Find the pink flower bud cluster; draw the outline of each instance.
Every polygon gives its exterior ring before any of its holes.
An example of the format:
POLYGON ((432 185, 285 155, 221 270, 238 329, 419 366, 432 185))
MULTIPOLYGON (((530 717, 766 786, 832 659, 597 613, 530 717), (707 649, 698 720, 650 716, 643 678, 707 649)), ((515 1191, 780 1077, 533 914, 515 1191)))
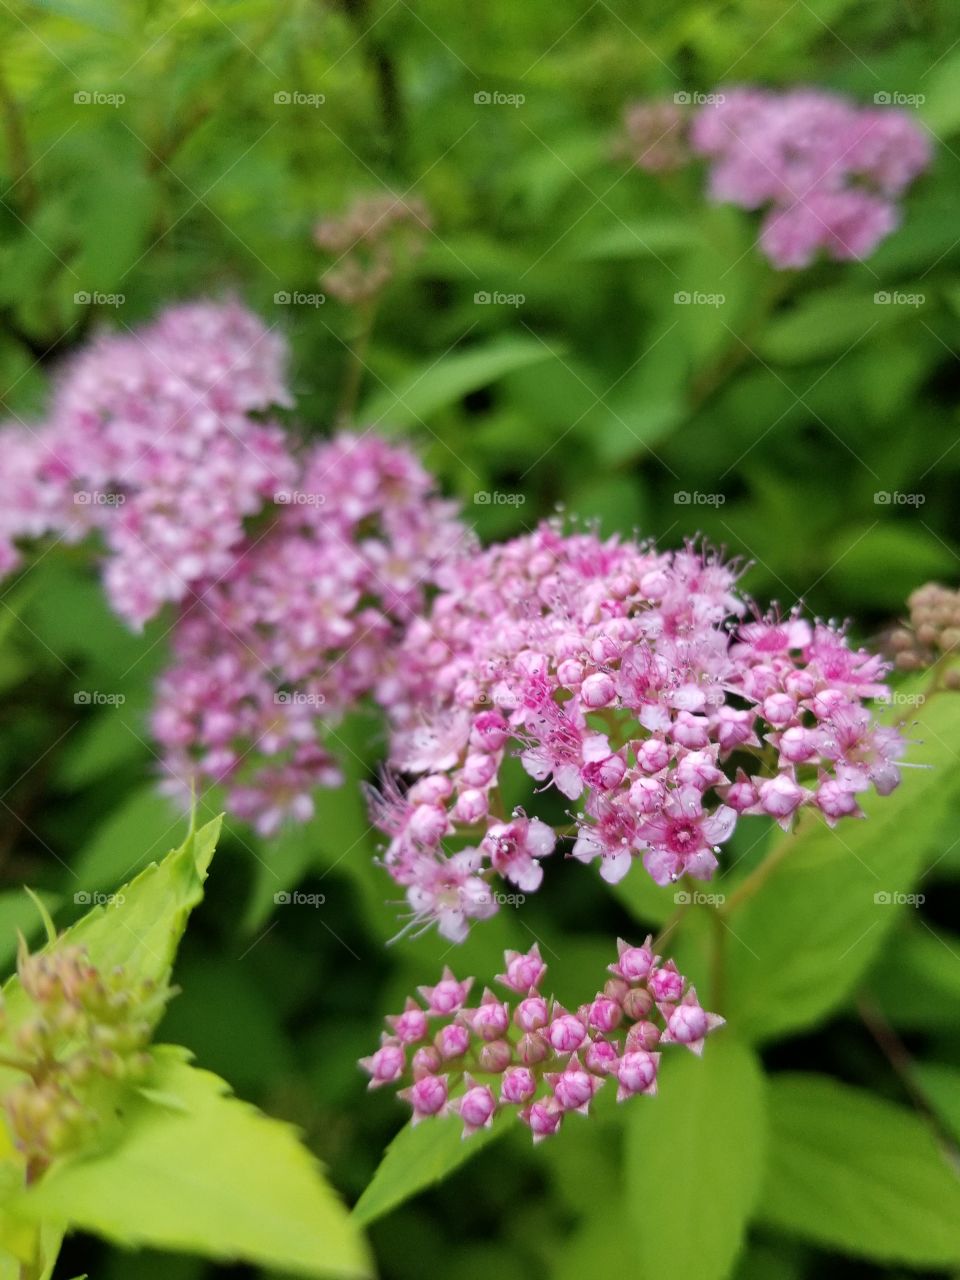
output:
POLYGON ((313 813, 312 790, 340 782, 335 762, 323 742, 323 733, 383 675, 403 626, 422 606, 439 562, 462 544, 465 534, 451 503, 433 496, 433 482, 409 451, 371 436, 341 435, 307 453, 295 486, 278 493, 272 523, 237 551, 232 569, 216 582, 201 585, 185 607, 173 635, 174 662, 159 682, 152 730, 162 746, 171 788, 189 797, 190 783, 224 785, 228 807, 264 834, 272 834, 286 817, 306 821, 313 813))
POLYGON ((171 307, 143 329, 101 337, 64 368, 46 421, 34 429, 6 428, 0 432, 0 462, 6 475, 5 508, 0 517, 0 572, 10 571, 18 561, 17 541, 51 532, 72 542, 98 530, 106 546, 105 584, 113 606, 131 625, 142 626, 165 602, 183 600, 192 585, 228 571, 247 518, 258 513, 273 493, 291 482, 295 470, 282 429, 255 417, 291 400, 284 380, 285 344, 239 303, 200 303, 171 307))
MULTIPOLYGON (((803 268, 822 253, 835 260, 864 259, 898 226, 900 215, 896 200, 931 162, 930 136, 904 111, 886 106, 862 108, 841 96, 809 87, 780 93, 742 86, 714 94, 692 112, 689 123, 689 149, 709 162, 708 192, 713 200, 768 211, 760 233, 760 248, 777 268, 803 268)), ((633 159, 641 167, 660 170, 663 142, 640 149, 633 159)), ((637 106, 627 111, 628 135, 636 133, 637 106)), ((671 125, 669 140, 673 155, 679 144, 677 125, 671 125)))
POLYGON ((859 814, 857 796, 871 785, 884 794, 896 787, 903 742, 897 731, 877 726, 864 701, 885 694, 882 659, 852 647, 834 625, 761 614, 737 589, 735 568, 692 546, 670 553, 545 523, 531 534, 468 556, 442 570, 442 589, 427 614, 413 619, 393 673, 379 683, 379 700, 391 710, 391 768, 413 780, 405 792, 391 781, 375 806, 375 821, 390 838, 383 864, 405 890, 415 924, 436 921, 444 937, 462 941, 472 920, 486 918, 498 908, 493 886, 504 880, 526 894, 539 888, 543 862, 568 833, 520 810, 504 817, 499 783, 507 755, 517 755, 530 778, 577 804, 573 857, 597 862, 606 881, 620 881, 637 857, 661 886, 686 875, 707 881, 715 872, 719 850, 743 814, 769 815, 786 828, 803 807, 818 810, 829 823, 859 814))
POLYGON ((447 967, 439 984, 418 989, 425 1006, 410 998, 402 1013, 389 1017, 378 1049, 359 1063, 369 1076, 369 1089, 404 1083, 398 1095, 411 1106, 414 1125, 428 1117, 456 1113, 463 1124, 463 1138, 491 1125, 498 1112, 511 1109, 530 1129, 535 1143, 555 1134, 568 1112, 588 1113, 593 1098, 608 1080, 616 1082, 618 1102, 637 1094, 655 1095, 662 1045, 679 1044, 701 1055, 705 1038, 725 1020, 702 1009, 694 989, 670 962, 655 955, 649 938, 639 948, 620 941, 618 961, 608 967, 612 976, 592 1001, 573 1012, 539 993, 546 969, 536 944, 527 953, 505 952, 505 971, 496 980, 511 993, 505 1001, 486 988, 477 1006, 466 1006, 474 980, 458 981, 447 967))

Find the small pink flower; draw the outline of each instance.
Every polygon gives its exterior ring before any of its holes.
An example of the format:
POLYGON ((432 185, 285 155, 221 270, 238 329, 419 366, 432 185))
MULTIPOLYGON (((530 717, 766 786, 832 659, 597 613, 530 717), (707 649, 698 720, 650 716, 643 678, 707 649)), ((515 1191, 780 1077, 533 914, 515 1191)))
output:
POLYGON ((448 1086, 446 1076, 426 1075, 406 1089, 399 1091, 398 1096, 411 1105, 413 1111, 412 1124, 416 1125, 429 1116, 436 1116, 445 1112, 448 1100, 448 1086))
POLYGON ((550 1045, 557 1053, 564 1054, 573 1053, 584 1045, 587 1039, 587 1029, 582 1019, 560 1010, 555 1013, 545 1034, 550 1045))
POLYGON ((581 1068, 579 1057, 575 1053, 562 1073, 548 1073, 546 1078, 560 1107, 565 1111, 575 1110, 587 1114, 590 1102, 597 1091, 602 1085, 602 1079, 581 1068))
POLYGON ((505 952, 505 961, 506 973, 497 976, 497 980, 512 990, 523 995, 539 985, 548 967, 542 961, 538 944, 534 943, 527 953, 512 951, 505 952))
POLYGON ((589 1007, 587 1013, 589 1023, 591 1027, 602 1033, 614 1031, 623 1019, 623 1010, 620 1004, 606 996, 598 995, 589 1007))
POLYGON ((514 1019, 518 1027, 525 1032, 534 1032, 546 1026, 549 1019, 547 1000, 538 995, 528 997, 519 1003, 514 1014, 514 1019))
POLYGON ((537 1079, 533 1072, 527 1067, 512 1067, 504 1073, 501 1084, 501 1102, 517 1105, 521 1105, 529 1101, 536 1092, 537 1084, 537 1079))
POLYGON ((648 936, 644 945, 640 947, 632 946, 622 939, 618 939, 618 961, 608 967, 610 972, 629 983, 645 982, 656 959, 649 945, 652 941, 652 936, 648 936))
POLYGON ((563 1112, 554 1099, 549 1098, 541 1102, 535 1102, 520 1112, 520 1118, 531 1130, 535 1144, 554 1134, 559 1127, 563 1117, 563 1112))
POLYGON ((724 1024, 725 1020, 717 1015, 706 1012, 699 1004, 695 989, 691 986, 680 1004, 670 1007, 664 1004, 661 1009, 667 1021, 667 1026, 661 1037, 661 1043, 676 1043, 683 1044, 698 1056, 702 1055, 705 1037, 714 1029, 724 1024))
POLYGON ((467 1138, 480 1129, 491 1127, 497 1107, 496 1097, 488 1086, 475 1085, 467 1075, 468 1090, 450 1106, 456 1109, 463 1123, 463 1138, 467 1138))
POLYGON ((616 687, 612 678, 604 672, 597 672, 587 677, 583 681, 580 688, 580 696, 584 705, 592 710, 609 706, 616 698, 616 687))
POLYGON ((679 999, 683 989, 684 981, 683 976, 678 971, 673 961, 669 960, 661 967, 655 969, 650 973, 647 984, 650 993, 656 1001, 675 1001, 679 999))
POLYGON ((465 1009, 461 1011, 460 1016, 464 1023, 477 1035, 487 1042, 500 1039, 508 1029, 510 1021, 510 1010, 506 1002, 500 1002, 492 992, 485 990, 481 1003, 476 1009, 465 1009))
POLYGON ((660 1054, 637 1049, 624 1054, 617 1067, 617 1077, 619 1084, 617 1099, 618 1103, 635 1094, 655 1095, 657 1091, 657 1073, 659 1065, 660 1054))
POLYGON ((473 983, 473 979, 469 978, 462 982, 458 982, 449 967, 444 967, 442 981, 433 987, 421 986, 418 989, 420 995, 428 1004, 428 1013, 446 1016, 458 1011, 463 1007, 473 983))
POLYGON ((443 1060, 447 1061, 461 1057, 466 1053, 470 1045, 470 1036, 467 1027, 453 1023, 443 1027, 438 1031, 434 1041, 435 1047, 443 1060))
POLYGON ((594 1039, 587 1047, 584 1054, 584 1063, 589 1071, 605 1075, 616 1071, 619 1058, 617 1047, 611 1042, 601 1039, 594 1039))
POLYGON ((373 1089, 396 1080, 402 1075, 405 1067, 405 1054, 402 1045, 387 1040, 372 1056, 360 1060, 360 1065, 370 1074, 369 1089, 373 1089))
POLYGON ((406 1044, 413 1044, 425 1038, 428 1032, 428 1022, 427 1015, 412 998, 407 998, 403 1014, 387 1016, 386 1021, 400 1041, 406 1044))

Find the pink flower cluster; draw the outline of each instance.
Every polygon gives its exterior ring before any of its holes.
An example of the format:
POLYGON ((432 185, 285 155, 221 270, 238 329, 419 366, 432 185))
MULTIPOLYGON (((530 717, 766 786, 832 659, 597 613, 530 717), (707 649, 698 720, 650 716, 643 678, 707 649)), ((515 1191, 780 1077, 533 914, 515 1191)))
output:
POLYGON ((8 483, 0 523, 0 572, 17 566, 19 540, 52 533, 72 542, 98 530, 106 546, 105 584, 113 606, 131 625, 142 626, 165 602, 183 600, 192 584, 228 571, 248 517, 255 515, 277 489, 290 483, 296 470, 280 428, 256 417, 291 400, 284 380, 285 344, 239 303, 200 302, 169 308, 155 322, 139 330, 101 337, 64 368, 46 421, 35 428, 8 428, 0 432, 0 462, 14 483, 8 483))
POLYGON ((313 813, 312 790, 340 781, 335 762, 321 735, 381 677, 404 624, 421 608, 439 562, 463 543, 464 533, 451 503, 433 496, 433 481, 406 449, 389 445, 375 437, 342 435, 308 452, 293 487, 278 492, 272 522, 234 552, 231 569, 217 581, 198 584, 173 633, 174 662, 159 683, 153 725, 173 789, 188 795, 191 780, 226 786, 228 807, 264 834, 272 834, 286 817, 306 821, 313 813))
POLYGON ((817 809, 829 823, 859 814, 857 796, 871 785, 884 794, 897 786, 901 736, 876 724, 863 701, 885 693, 883 660, 851 646, 833 625, 760 614, 737 590, 735 568, 692 546, 671 553, 546 523, 531 534, 468 556, 442 570, 440 592, 428 614, 413 619, 394 669, 378 686, 379 700, 391 710, 391 769, 413 779, 406 791, 390 779, 374 805, 377 824, 390 838, 382 861, 404 889, 415 925, 437 922, 442 936, 460 942, 471 923, 497 911, 496 883, 506 881, 526 894, 539 888, 543 861, 569 832, 518 809, 505 814, 500 786, 505 759, 514 753, 529 777, 577 806, 571 855, 584 862, 598 860, 605 880, 619 882, 637 857, 661 886, 688 875, 704 881, 713 876, 720 847, 743 814, 767 814, 786 828, 801 808, 817 809))
MULTIPOLYGON (((715 94, 691 115, 688 141, 693 153, 709 160, 709 196, 748 209, 768 209, 759 240, 764 253, 777 268, 805 268, 822 252, 835 260, 866 259, 899 224, 898 198, 931 161, 930 137, 905 111, 885 106, 863 108, 834 93, 804 88, 780 93, 743 86, 715 94)), ((659 169, 663 142, 648 142, 634 159, 641 168, 659 169)), ((636 133, 637 107, 628 112, 628 135, 636 133)), ((670 145, 677 146, 675 128, 670 145)))
POLYGON ((661 1045, 680 1044, 701 1055, 705 1038, 725 1020, 705 1010, 672 961, 661 962, 648 939, 640 948, 620 941, 618 961, 608 967, 612 976, 593 1000, 573 1013, 538 991, 546 970, 536 944, 528 953, 505 952, 505 973, 497 977, 514 999, 502 1000, 487 988, 476 1006, 466 1007, 473 978, 461 982, 446 968, 439 984, 418 989, 426 1008, 410 998, 401 1014, 390 1016, 378 1050, 360 1063, 370 1077, 369 1089, 410 1081, 398 1094, 412 1107, 412 1123, 454 1112, 462 1121, 464 1138, 491 1125, 497 1113, 510 1109, 530 1128, 535 1143, 555 1134, 570 1111, 588 1114, 593 1097, 608 1080, 616 1081, 618 1102, 637 1094, 656 1095, 661 1045))

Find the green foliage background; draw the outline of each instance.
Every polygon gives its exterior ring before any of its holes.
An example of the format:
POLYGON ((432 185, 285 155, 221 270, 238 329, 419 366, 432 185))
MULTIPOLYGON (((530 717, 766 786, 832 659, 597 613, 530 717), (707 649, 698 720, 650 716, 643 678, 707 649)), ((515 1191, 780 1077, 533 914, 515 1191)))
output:
MULTIPOLYGON (((310 239, 316 218, 383 189, 424 198, 435 217, 425 252, 391 287, 367 353, 358 419, 413 442, 486 539, 516 533, 557 508, 674 545, 698 531, 750 562, 747 583, 759 598, 851 620, 860 636, 877 636, 922 581, 957 582, 957 343, 960 336, 960 14, 952 0, 710 0, 452 4, 437 0, 12 2, 0 8, 0 389, 8 418, 39 416, 57 363, 99 326, 134 326, 171 299, 235 291, 290 337, 299 423, 329 431, 357 329, 347 308, 276 303, 277 294, 317 293, 323 260, 310 239), (696 170, 660 182, 631 168, 615 146, 623 104, 641 96, 710 92, 735 82, 831 87, 869 103, 877 93, 912 95, 936 142, 936 162, 905 199, 904 226, 867 262, 776 274, 756 252, 753 216, 705 204, 696 170), (722 306, 677 305, 682 293, 723 294, 722 306), (476 93, 523 95, 521 106, 475 102, 476 93), (498 291, 524 302, 477 304, 475 295, 498 291), (277 101, 277 95, 324 95, 323 105, 277 101), (877 302, 877 293, 921 296, 919 304, 877 302), (77 303, 81 294, 123 297, 116 305, 77 303), (483 493, 515 495, 523 501, 477 503, 483 493)), ((525 1134, 494 1140, 440 1186, 398 1205, 419 1175, 426 1186, 449 1156, 400 1151, 405 1178, 366 1213, 381 1274, 559 1278, 590 1271, 701 1280, 956 1273, 960 1267, 958 1192, 941 1145, 960 1140, 960 936, 957 932, 960 705, 944 695, 893 709, 919 721, 912 759, 929 763, 851 832, 804 827, 753 897, 734 898, 771 844, 756 820, 743 823, 729 861, 727 915, 692 909, 677 934, 678 956, 730 1019, 704 1060, 668 1063, 661 1099, 602 1114, 531 1153, 525 1134), (922 906, 875 902, 874 894, 923 894, 922 906)), ((587 868, 560 867, 536 901, 485 926, 454 956, 434 936, 385 948, 396 918, 355 784, 325 798, 315 823, 266 843, 229 824, 207 896, 183 948, 164 1038, 185 1044, 247 1099, 300 1126, 348 1198, 360 1197, 404 1113, 389 1096, 366 1097, 355 1059, 375 1042, 382 1013, 448 961, 464 972, 492 973, 501 947, 543 938, 557 991, 590 996, 618 931, 633 937, 674 910, 632 876, 614 899, 587 868), (321 907, 274 905, 293 886, 325 898, 321 907)), ((16 886, 29 881, 69 918, 76 895, 110 890, 182 838, 182 820, 153 789, 154 758, 143 716, 164 657, 169 617, 135 638, 107 614, 86 553, 49 553, 0 596, 0 919, 4 944, 33 916, 16 886), (76 706, 75 692, 93 689, 125 696, 121 706, 76 706)), ((254 1273, 185 1258, 122 1254, 81 1239, 69 1245, 56 1276, 180 1280, 254 1273)), ((359 719, 337 732, 353 784, 369 774, 382 741, 375 721, 359 719)))

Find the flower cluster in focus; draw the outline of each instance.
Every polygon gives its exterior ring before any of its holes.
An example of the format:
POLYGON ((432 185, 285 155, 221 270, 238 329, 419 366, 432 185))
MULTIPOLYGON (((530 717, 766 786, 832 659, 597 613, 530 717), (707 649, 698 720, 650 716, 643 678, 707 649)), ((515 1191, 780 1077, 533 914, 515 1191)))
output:
POLYGON ((636 1094, 655 1095, 662 1045, 679 1044, 700 1055, 706 1037, 724 1021, 701 1007, 695 991, 672 963, 654 954, 649 937, 639 948, 620 941, 618 961, 608 967, 612 976, 591 1003, 571 1012, 539 991, 546 969, 536 944, 528 953, 505 952, 505 972, 496 979, 511 994, 504 1001, 487 988, 476 1006, 466 1005, 474 980, 458 981, 447 968, 438 984, 418 990, 426 1007, 410 998, 401 1014, 390 1016, 378 1050, 360 1063, 370 1077, 369 1088, 404 1084, 398 1095, 411 1106, 414 1125, 428 1117, 456 1113, 463 1124, 463 1137, 490 1126, 498 1112, 511 1109, 530 1129, 535 1143, 555 1134, 568 1112, 588 1113, 593 1098, 608 1080, 615 1082, 618 1102, 636 1094))
POLYGON ((228 571, 247 518, 258 513, 269 496, 292 479, 294 468, 282 429, 257 417, 291 400, 284 380, 285 344, 240 304, 201 302, 169 308, 154 322, 137 331, 101 337, 70 362, 61 375, 47 420, 35 427, 13 426, 0 431, 0 465, 11 478, 0 522, 0 572, 9 572, 19 561, 18 541, 50 533, 74 542, 98 530, 107 549, 104 581, 114 609, 132 625, 141 627, 165 602, 182 600, 195 582, 228 571))
MULTIPOLYGON (((692 112, 688 126, 689 155, 705 158, 709 165, 708 190, 714 200, 767 211, 760 235, 761 250, 778 269, 807 267, 821 252, 834 260, 865 259, 899 224, 898 199, 931 161, 930 137, 905 111, 884 106, 864 108, 830 92, 803 88, 782 93, 743 86, 715 94, 692 112)), ((631 106, 626 115, 628 141, 635 164, 652 172, 679 165, 680 134, 679 107, 654 103, 631 106)))
POLYGON ((31 1012, 4 1040, 3 1065, 21 1071, 25 1078, 7 1091, 2 1103, 15 1144, 34 1168, 46 1166, 54 1157, 76 1147, 95 1132, 100 1121, 96 1096, 98 1081, 140 1080, 150 1065, 148 1043, 170 992, 150 982, 131 983, 121 968, 105 974, 91 964, 83 947, 67 945, 31 955, 22 944, 18 959, 19 984, 31 1004, 31 1012))
POLYGON ((492 885, 505 880, 526 894, 539 888, 544 861, 568 833, 520 810, 504 814, 500 783, 506 757, 516 755, 530 778, 575 806, 573 858, 598 863, 604 880, 618 882, 638 858, 661 886, 687 875, 707 881, 741 814, 767 814, 787 829, 799 809, 816 809, 829 823, 859 815, 858 796, 871 785, 884 795, 897 785, 904 742, 896 730, 878 726, 864 702, 885 695, 883 659, 851 646, 834 625, 760 613, 736 588, 736 568, 693 546, 672 553, 588 532, 569 533, 551 521, 530 534, 443 566, 440 592, 427 615, 413 619, 392 673, 379 682, 376 696, 391 714, 391 775, 374 804, 376 822, 389 838, 383 864, 405 891, 415 926, 437 922, 442 935, 460 942, 473 920, 487 918, 498 909, 492 885))

